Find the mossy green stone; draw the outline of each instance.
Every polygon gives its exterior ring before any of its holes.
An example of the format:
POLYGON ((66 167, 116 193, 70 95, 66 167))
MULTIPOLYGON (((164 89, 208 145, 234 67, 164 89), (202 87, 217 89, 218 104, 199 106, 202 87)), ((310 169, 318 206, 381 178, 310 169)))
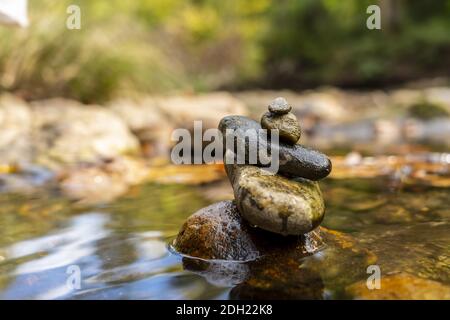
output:
POLYGON ((282 141, 292 145, 297 143, 301 136, 301 129, 300 125, 297 120, 296 116, 292 113, 281 114, 281 115, 268 112, 262 116, 261 121, 261 127, 268 130, 279 130, 279 135, 280 141, 282 141))

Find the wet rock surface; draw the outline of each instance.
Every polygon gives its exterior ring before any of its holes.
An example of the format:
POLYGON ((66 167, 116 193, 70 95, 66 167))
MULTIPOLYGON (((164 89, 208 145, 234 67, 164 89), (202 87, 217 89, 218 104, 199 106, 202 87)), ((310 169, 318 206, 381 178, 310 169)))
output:
POLYGON ((249 226, 243 223, 242 219, 235 205, 232 201, 223 201, 204 208, 190 216, 183 225, 175 241, 175 248, 184 254, 207 259, 249 260, 257 258, 260 254, 250 237, 248 232, 249 226))
POLYGON ((321 192, 317 182, 299 178, 290 180, 280 175, 273 175, 262 172, 259 168, 252 166, 247 166, 227 165, 226 168, 232 184, 237 205, 243 217, 253 225, 257 226, 265 230, 286 235, 300 235, 309 232, 317 227, 322 220, 325 212, 325 207, 321 192))
POLYGON ((312 232, 301 236, 287 237, 267 232, 258 228, 254 228, 242 218, 234 201, 222 201, 209 206, 200 210, 189 217, 183 225, 174 243, 175 248, 182 253, 194 257, 205 259, 236 260, 241 261, 256 260, 264 255, 269 254, 282 250, 293 250, 299 255, 306 255, 314 253, 324 245, 319 233, 312 232))
POLYGON ((408 222, 401 228, 394 230, 385 231, 382 227, 377 225, 369 227, 367 231, 358 234, 361 243, 370 248, 379 258, 379 263, 385 273, 393 274, 401 272, 405 272, 420 278, 439 281, 450 285, 450 239, 448 223, 442 218, 441 221, 428 222, 420 223, 408 222), (428 243, 433 245, 424 245, 428 243))

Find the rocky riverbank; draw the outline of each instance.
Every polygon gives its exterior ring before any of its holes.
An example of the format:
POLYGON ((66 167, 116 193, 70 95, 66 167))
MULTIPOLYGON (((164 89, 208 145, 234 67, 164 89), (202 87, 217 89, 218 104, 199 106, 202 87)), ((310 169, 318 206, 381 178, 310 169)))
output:
MULTIPOLYGON (((173 128, 186 128, 192 131, 194 120, 202 120, 204 129, 217 127, 221 119, 228 115, 254 115, 263 113, 262 107, 273 97, 281 94, 287 97, 292 107, 291 113, 302 119, 302 130, 291 136, 294 140, 301 135, 305 143, 326 150, 339 150, 338 154, 352 153, 338 161, 335 173, 340 176, 357 172, 364 174, 382 174, 382 168, 388 161, 382 157, 374 161, 365 160, 364 155, 391 154, 397 155, 399 165, 412 162, 429 163, 427 159, 403 159, 405 154, 423 154, 430 151, 447 151, 450 105, 450 89, 445 87, 434 87, 422 89, 402 89, 390 91, 356 92, 328 88, 300 93, 264 91, 250 91, 231 94, 222 92, 199 95, 158 96, 113 100, 106 106, 87 106, 71 100, 57 99, 28 102, 5 92, 0 97, 0 191, 29 192, 43 184, 55 184, 59 190, 70 198, 98 202, 108 201, 126 192, 130 186, 151 180, 179 182, 202 183, 223 178, 224 172, 221 168, 201 169, 197 167, 179 169, 168 167, 170 150, 174 143, 170 138, 173 128), (96 186, 99 197, 95 196, 90 186, 96 186), (207 172, 204 176, 195 174, 200 170, 207 172)), ((414 180, 429 181, 421 176, 421 170, 413 166, 413 171, 402 172, 402 176, 413 176, 414 180)), ((440 175, 433 174, 434 185, 447 185, 440 175)), ((265 126, 277 126, 276 121, 266 116, 264 122, 265 126)), ((434 172, 443 172, 426 166, 434 172)), ((393 175, 398 170, 394 164, 393 175)))

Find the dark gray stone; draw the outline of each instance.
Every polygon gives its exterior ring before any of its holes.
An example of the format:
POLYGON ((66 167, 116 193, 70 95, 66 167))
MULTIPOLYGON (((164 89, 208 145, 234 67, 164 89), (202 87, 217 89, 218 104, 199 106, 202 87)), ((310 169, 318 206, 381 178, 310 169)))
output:
MULTIPOLYGON (((219 128, 225 139, 227 134, 225 130, 230 129, 235 137, 235 143, 239 140, 245 149, 246 164, 249 164, 249 147, 250 143, 257 143, 258 147, 269 151, 269 155, 277 148, 279 155, 279 173, 291 177, 300 177, 312 180, 319 180, 324 178, 330 174, 332 166, 331 162, 326 155, 314 150, 305 147, 299 144, 291 145, 282 142, 271 144, 265 137, 258 133, 262 126, 257 122, 244 116, 227 116, 220 121, 219 128), (245 132, 250 129, 256 130, 257 135, 248 137, 245 132)), ((260 160, 254 165, 263 166, 260 160)), ((230 136, 226 139, 233 139, 230 136)), ((234 146, 233 152, 236 151, 234 146)))

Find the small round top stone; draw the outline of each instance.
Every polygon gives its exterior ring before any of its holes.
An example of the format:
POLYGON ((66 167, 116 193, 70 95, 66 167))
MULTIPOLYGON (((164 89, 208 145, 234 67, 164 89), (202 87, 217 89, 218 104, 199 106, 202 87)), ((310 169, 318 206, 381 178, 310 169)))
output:
POLYGON ((286 114, 290 112, 292 108, 288 103, 286 99, 282 97, 278 97, 271 102, 268 107, 269 111, 275 114, 286 114))

